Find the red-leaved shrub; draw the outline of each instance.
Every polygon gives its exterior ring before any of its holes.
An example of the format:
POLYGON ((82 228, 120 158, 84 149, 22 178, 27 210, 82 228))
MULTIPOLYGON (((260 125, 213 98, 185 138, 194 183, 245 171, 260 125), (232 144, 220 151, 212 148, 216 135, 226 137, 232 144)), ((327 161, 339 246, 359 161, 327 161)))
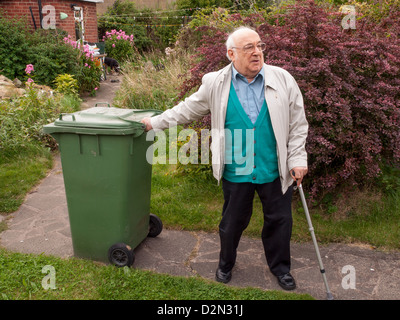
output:
MULTIPOLYGON (((306 148, 309 155, 309 176, 307 180, 312 195, 316 196, 325 191, 332 191, 341 184, 356 185, 372 181, 380 172, 380 166, 384 162, 397 166, 400 162, 400 40, 399 11, 393 12, 378 23, 362 18, 356 21, 356 29, 343 29, 341 22, 344 15, 337 10, 320 7, 312 0, 298 2, 276 17, 276 25, 266 23, 259 25, 257 29, 262 39, 267 45, 265 56, 265 63, 282 67, 292 74, 297 81, 303 93, 306 115, 310 125, 306 148)), ((227 35, 216 30, 205 32, 207 36, 199 49, 202 60, 195 65, 191 72, 191 78, 182 87, 183 94, 201 83, 201 77, 207 72, 215 70, 228 63, 225 54, 224 42, 227 35)))

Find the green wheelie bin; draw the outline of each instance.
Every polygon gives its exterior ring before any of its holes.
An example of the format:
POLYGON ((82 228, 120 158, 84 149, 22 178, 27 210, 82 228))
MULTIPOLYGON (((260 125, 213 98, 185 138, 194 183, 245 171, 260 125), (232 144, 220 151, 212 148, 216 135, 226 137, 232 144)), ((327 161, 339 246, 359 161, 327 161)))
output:
POLYGON ((135 259, 134 250, 147 236, 156 237, 162 230, 162 222, 156 215, 150 214, 152 141, 147 141, 144 126, 140 121, 142 118, 156 115, 158 110, 138 110, 96 106, 89 109, 69 114, 63 114, 53 123, 44 126, 43 131, 56 139, 59 145, 67 202, 74 255, 83 258, 111 263, 120 267, 132 265, 135 259))

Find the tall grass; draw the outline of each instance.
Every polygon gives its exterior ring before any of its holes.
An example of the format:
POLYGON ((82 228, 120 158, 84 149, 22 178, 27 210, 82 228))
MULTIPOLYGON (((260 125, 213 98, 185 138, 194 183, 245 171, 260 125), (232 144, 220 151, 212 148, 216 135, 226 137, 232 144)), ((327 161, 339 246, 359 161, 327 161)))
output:
POLYGON ((173 106, 176 102, 178 92, 178 88, 184 79, 183 76, 189 68, 190 64, 191 53, 183 51, 179 53, 174 52, 167 56, 162 56, 153 52, 148 54, 144 57, 138 55, 133 57, 130 63, 125 64, 124 71, 124 79, 120 89, 118 92, 114 101, 116 106, 135 109, 150 109, 165 110, 173 106))

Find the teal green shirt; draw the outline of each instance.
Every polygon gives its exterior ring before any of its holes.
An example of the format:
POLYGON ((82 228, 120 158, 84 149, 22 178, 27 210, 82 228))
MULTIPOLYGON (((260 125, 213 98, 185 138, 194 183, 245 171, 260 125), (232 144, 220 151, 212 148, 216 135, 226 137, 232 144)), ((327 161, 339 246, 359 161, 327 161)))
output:
POLYGON ((254 125, 242 107, 232 83, 230 91, 226 115, 225 126, 225 165, 223 177, 229 181, 238 183, 243 182, 248 182, 261 184, 274 181, 279 175, 276 146, 276 142, 267 105, 265 99, 254 125))

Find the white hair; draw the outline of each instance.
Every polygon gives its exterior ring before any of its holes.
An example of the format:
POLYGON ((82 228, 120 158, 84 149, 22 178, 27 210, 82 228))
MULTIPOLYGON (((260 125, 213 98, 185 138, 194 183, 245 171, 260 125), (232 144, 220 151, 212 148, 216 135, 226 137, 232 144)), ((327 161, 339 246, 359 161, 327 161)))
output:
POLYGON ((229 34, 227 39, 226 42, 226 55, 229 60, 230 61, 231 61, 230 56, 229 58, 228 51, 229 49, 233 49, 235 46, 234 37, 238 34, 244 32, 252 31, 254 32, 256 31, 252 28, 247 26, 241 26, 237 28, 236 28, 229 34))

